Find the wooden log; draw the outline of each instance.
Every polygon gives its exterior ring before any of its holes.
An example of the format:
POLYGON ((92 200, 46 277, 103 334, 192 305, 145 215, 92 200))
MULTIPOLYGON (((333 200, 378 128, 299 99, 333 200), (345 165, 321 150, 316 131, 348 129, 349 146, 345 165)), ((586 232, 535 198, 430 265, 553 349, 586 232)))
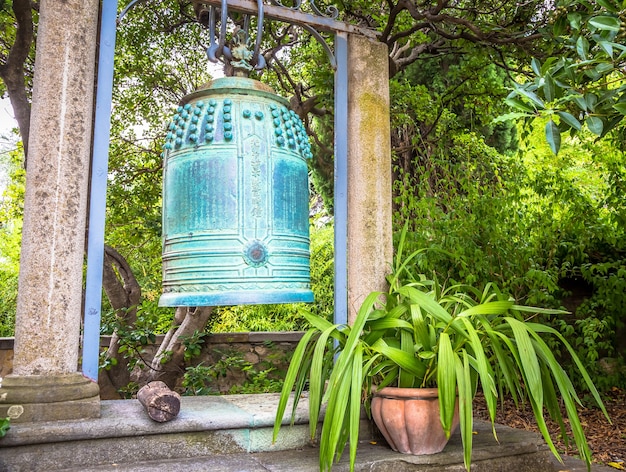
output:
POLYGON ((178 414, 180 410, 180 395, 172 390, 162 381, 153 381, 141 388, 137 394, 137 398, 144 407, 149 417, 153 420, 159 422, 166 422, 175 418, 178 414))

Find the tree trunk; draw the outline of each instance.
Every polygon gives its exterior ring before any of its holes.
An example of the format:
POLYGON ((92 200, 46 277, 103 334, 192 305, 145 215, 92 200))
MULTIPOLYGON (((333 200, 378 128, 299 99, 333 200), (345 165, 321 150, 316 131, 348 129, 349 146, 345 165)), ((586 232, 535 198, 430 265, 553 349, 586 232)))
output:
MULTIPOLYGON (((127 328, 132 328, 136 321, 137 309, 141 296, 141 289, 128 263, 121 254, 111 247, 105 246, 103 285, 106 294, 112 306, 116 312, 116 316, 122 327, 127 328)), ((120 334, 117 328, 113 334, 106 355, 107 360, 115 359, 116 363, 107 370, 104 369, 100 371, 98 380, 101 391, 101 398, 106 399, 121 398, 118 390, 130 383, 130 372, 128 368, 128 359, 124 356, 119 354, 120 342, 120 334)))
MULTIPOLYGON (((173 326, 166 335, 149 368, 140 372, 136 381, 141 385, 160 380, 171 388, 175 387, 178 380, 185 373, 185 347, 181 342, 180 337, 192 335, 197 330, 203 333, 214 307, 177 307, 173 326), (160 363, 165 358, 168 362, 160 363)), ((141 297, 141 289, 129 265, 122 255, 109 246, 105 246, 103 285, 106 294, 115 311, 122 330, 133 330, 137 317, 137 310, 141 297)), ((98 379, 102 399, 121 399, 119 390, 131 383, 131 373, 128 360, 119 350, 123 341, 121 331, 117 328, 113 334, 106 355, 106 360, 110 361, 108 368, 100 370, 98 379)))
POLYGON ((28 145, 30 121, 30 112, 31 108, 27 93, 25 65, 34 39, 34 30, 31 0, 13 0, 12 6, 16 21, 16 37, 6 58, 0 66, 0 76, 6 87, 20 132, 22 139, 25 158, 24 166, 26 167, 26 160, 28 153, 28 145))
POLYGON ((185 347, 181 342, 180 338, 183 336, 190 336, 197 330, 203 332, 213 311, 213 307, 178 307, 175 316, 174 325, 169 331, 154 357, 151 367, 147 373, 147 380, 152 381, 159 380, 167 384, 170 388, 174 388, 178 379, 184 374, 185 358, 184 360, 185 347), (167 362, 161 363, 163 359, 167 359, 167 362))

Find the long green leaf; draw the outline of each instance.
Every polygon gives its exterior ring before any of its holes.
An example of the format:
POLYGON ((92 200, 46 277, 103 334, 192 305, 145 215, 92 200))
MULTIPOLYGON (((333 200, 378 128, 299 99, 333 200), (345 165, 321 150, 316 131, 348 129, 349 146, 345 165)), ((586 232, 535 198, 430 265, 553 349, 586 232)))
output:
MULTIPOLYGON (((317 332, 317 330, 312 329, 307 331, 301 339, 294 351, 294 353, 284 381, 283 387, 277 409, 273 432, 273 442, 275 442, 277 438, 282 422, 288 400, 297 376, 305 350, 308 345, 309 341, 317 332)), ((299 400, 298 396, 293 398, 296 405, 299 400)))
MULTIPOLYGON (((557 395, 552 378, 548 369, 542 369, 542 382, 544 386, 544 404, 551 418, 556 421, 561 432, 561 436, 566 447, 569 447, 568 437, 565 425, 563 420, 557 395)), ((543 358, 541 350, 539 350, 538 355, 543 358)), ((548 361, 544 359, 544 363, 548 361)))
MULTIPOLYGON (((541 358, 545 360, 548 367, 559 388, 560 398, 565 407, 566 411, 578 450, 581 457, 586 463, 589 469, 591 462, 591 454, 581 425, 576 407, 576 402, 577 398, 572 386, 571 382, 547 345, 531 327, 529 331, 533 337, 535 342, 536 348, 541 358)), ((555 397, 553 401, 558 401, 555 397)), ((558 457, 558 454, 554 454, 558 457)))
POLYGON ((537 425, 543 437, 554 456, 560 459, 560 456, 553 442, 546 424, 543 414, 543 410, 542 405, 537 404, 534 398, 530 397, 529 399, 537 425))
POLYGON ((410 304, 410 311, 412 324, 415 340, 417 344, 421 345, 422 349, 426 351, 432 351, 432 346, 430 342, 430 338, 426 324, 420 308, 418 304, 410 304))
POLYGON ((546 73, 544 77, 544 82, 543 89, 545 98, 547 102, 551 102, 555 99, 556 91, 556 85, 554 80, 550 74, 546 73))
POLYGON ((512 310, 529 313, 538 314, 564 315, 571 313, 565 310, 551 309, 536 307, 532 307, 520 305, 513 305, 512 310))
POLYGON ((481 341, 471 321, 466 318, 462 318, 469 336, 470 344, 476 360, 477 370, 488 409, 490 417, 495 416, 496 408, 497 391, 494 379, 493 371, 488 361, 481 341))
POLYGON ((328 343, 328 339, 330 335, 336 328, 332 325, 321 333, 315 344, 312 361, 310 369, 309 384, 309 422, 311 438, 315 437, 321 404, 322 391, 324 379, 323 376, 323 365, 326 353, 329 348, 328 343))
POLYGON ((514 305, 512 301, 494 301, 476 305, 463 311, 456 316, 461 317, 465 317, 474 315, 478 315, 501 314, 512 308, 514 305))
POLYGON ((452 319, 452 317, 438 302, 428 295, 412 287, 403 287, 397 291, 406 296, 414 303, 418 304, 428 313, 444 323, 449 323, 452 319))
POLYGON ((350 330, 342 350, 338 356, 335 365, 328 382, 328 386, 324 397, 327 401, 327 411, 323 422, 320 443, 320 470, 330 470, 334 461, 345 447, 349 429, 347 423, 349 418, 355 414, 354 409, 360 410, 361 406, 360 402, 356 404, 350 402, 350 385, 355 352, 362 341, 360 338, 362 331, 375 304, 381 295, 381 292, 373 292, 368 295, 359 310, 353 325, 350 330), (350 413, 345 412, 347 405, 350 413))
POLYGON ((453 352, 449 334, 443 331, 440 335, 440 339, 438 355, 437 380, 439 395, 440 413, 441 421, 446 437, 450 437, 456 402, 456 387, 457 379, 455 363, 455 356, 453 352))
POLYGON ((576 42, 576 50, 579 56, 582 60, 586 60, 588 56, 589 48, 589 43, 587 39, 583 36, 579 36, 576 42))
MULTIPOLYGON (((565 407, 566 411, 578 450, 581 457, 586 463, 589 469, 591 462, 591 453, 580 422, 576 406, 576 398, 571 382, 564 371, 554 357, 550 349, 539 336, 535 334, 535 340, 542 358, 546 359, 547 365, 558 386, 560 394, 560 399, 565 407)), ((560 415, 560 410, 555 414, 560 415)), ((555 397, 553 401, 558 401, 555 397)))
MULTIPOLYGON (((514 362, 506 353, 502 346, 501 341, 498 337, 502 334, 495 332, 487 322, 483 322, 483 326, 489 338, 489 342, 493 350, 497 360, 495 364, 504 381, 504 385, 512 397, 512 398, 517 406, 519 400, 521 387, 517 376, 514 362)), ((495 420, 495 415, 490 418, 493 424, 495 420)))
POLYGON ((353 362, 350 407, 350 419, 349 423, 350 437, 350 470, 354 471, 359 436, 361 395, 363 380, 363 350, 361 345, 358 345, 355 351, 353 362), (353 406, 358 404, 359 408, 353 406))
POLYGON ((390 329, 401 328, 413 330, 413 325, 407 321, 401 319, 387 318, 383 319, 377 320, 368 323, 368 327, 373 331, 382 331, 390 329))
POLYGON ((545 103, 533 92, 522 87, 516 87, 516 91, 531 101, 536 107, 536 108, 541 110, 545 109, 545 103))
POLYGON ((459 402, 459 411, 460 429, 463 446, 465 468, 470 472, 473 436, 473 412, 472 407, 473 397, 471 385, 470 368, 466 352, 463 352, 463 362, 459 357, 455 355, 455 367, 458 386, 459 402))
POLYGON ((613 43, 606 41, 601 40, 597 42, 599 43, 598 44, 601 48, 609 57, 609 58, 613 59, 614 52, 613 43))
POLYGON ((578 356, 572 347, 562 334, 553 328, 541 324, 529 323, 529 327, 536 333, 548 333, 557 337, 561 343, 565 346, 569 353, 590 392, 606 418, 611 421, 607 412, 605 406, 600 397, 600 395, 592 381, 587 371, 580 360, 578 356))
MULTIPOLYGON (((516 98, 506 98, 505 103, 511 107, 522 111, 524 113, 519 113, 519 116, 528 116, 528 114, 534 114, 536 110, 523 101, 516 98)), ((506 119, 511 119, 516 118, 515 114, 508 114, 506 115, 511 117, 506 119)), ((501 119, 503 122, 505 119, 501 119)))
MULTIPOLYGON (((331 390, 326 412, 322 427, 322 431, 320 439, 320 470, 326 471, 331 469, 338 449, 344 450, 345 444, 340 444, 340 438, 342 431, 346 429, 346 410, 355 407, 349 403, 351 375, 344 375, 340 382, 335 382, 331 390)), ((360 409, 360 404, 356 406, 360 409)))
POLYGON ((380 339, 370 347, 372 350, 379 353, 388 358, 402 369, 406 370, 416 377, 420 378, 423 377, 426 371, 426 366, 417 358, 413 355, 406 352, 400 349, 389 346, 384 339, 380 339))
POLYGON ((613 105, 613 108, 618 111, 621 115, 626 115, 626 103, 617 103, 613 105))
POLYGON ((545 126, 545 133, 547 141, 553 153, 557 155, 560 149, 561 143, 561 134, 559 129, 555 122, 551 118, 545 126))
POLYGON ((531 342, 527 327, 524 323, 516 319, 506 316, 505 321, 511 326, 519 354, 520 358, 520 369, 524 377, 530 398, 533 400, 539 409, 543 409, 543 390, 541 382, 541 373, 539 363, 531 342))
POLYGON ((300 310, 300 314, 306 319, 309 324, 321 332, 322 332, 335 325, 327 320, 321 317, 315 315, 306 310, 300 310))
MULTIPOLYGON (((414 357, 414 346, 412 334, 408 331, 403 330, 400 332, 401 340, 400 349, 404 352, 408 354, 409 356, 414 357)), ((399 380, 398 386, 401 387, 408 388, 414 387, 413 383, 414 379, 414 375, 410 372, 404 369, 400 369, 399 380)))
POLYGON ((533 71, 537 76, 541 76, 542 74, 541 68, 541 64, 539 60, 538 59, 533 57, 531 60, 531 67, 533 71))

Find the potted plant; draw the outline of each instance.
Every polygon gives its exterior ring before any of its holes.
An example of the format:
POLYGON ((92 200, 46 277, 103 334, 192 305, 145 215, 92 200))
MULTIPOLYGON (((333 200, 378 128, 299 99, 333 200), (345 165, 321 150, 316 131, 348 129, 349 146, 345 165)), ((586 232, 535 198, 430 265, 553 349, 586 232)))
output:
POLYGON ((608 419, 603 403, 588 374, 572 348, 558 331, 533 321, 535 314, 555 311, 517 305, 491 284, 480 292, 468 286, 457 285, 446 288, 423 276, 405 278, 401 281, 400 276, 408 274, 407 265, 417 252, 402 261, 402 242, 391 274, 389 293, 371 293, 363 303, 352 326, 334 325, 325 319, 306 312, 302 313, 313 327, 304 334, 294 353, 281 395, 274 427, 275 440, 291 393, 295 391, 293 412, 303 391, 308 387, 311 437, 315 439, 322 405, 326 404, 320 439, 320 470, 330 470, 334 462, 340 458, 349 441, 350 447, 350 468, 354 469, 362 404, 371 413, 372 392, 383 392, 385 388, 429 387, 428 395, 438 394, 439 426, 447 440, 453 430, 457 411, 464 451, 465 468, 470 469, 472 445, 473 401, 479 387, 483 393, 493 426, 498 398, 508 393, 516 402, 526 401, 530 403, 542 435, 555 456, 559 455, 550 437, 544 418, 545 411, 564 428, 561 405, 565 408, 581 458, 590 466, 590 452, 575 406, 580 402, 569 378, 554 356, 544 337, 552 337, 566 348, 593 397, 608 419))

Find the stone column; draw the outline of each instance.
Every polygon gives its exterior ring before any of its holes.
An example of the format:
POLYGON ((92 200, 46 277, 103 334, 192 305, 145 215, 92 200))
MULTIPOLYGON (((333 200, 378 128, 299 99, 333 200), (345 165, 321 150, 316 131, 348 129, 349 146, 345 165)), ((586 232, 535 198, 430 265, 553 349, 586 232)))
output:
POLYGON ((348 150, 348 320, 351 325, 360 306, 370 292, 387 290, 386 275, 390 272, 393 254, 392 227, 392 195, 389 80, 388 69, 388 53, 386 45, 357 35, 349 35, 348 42, 348 119, 349 125, 348 150))
POLYGON ((15 348, 13 374, 3 379, 0 389, 0 417, 9 416, 15 422, 60 420, 99 416, 98 386, 78 373, 78 361, 81 317, 82 279, 92 122, 98 11, 99 0, 41 0, 40 8, 30 133, 15 335, 15 348))

